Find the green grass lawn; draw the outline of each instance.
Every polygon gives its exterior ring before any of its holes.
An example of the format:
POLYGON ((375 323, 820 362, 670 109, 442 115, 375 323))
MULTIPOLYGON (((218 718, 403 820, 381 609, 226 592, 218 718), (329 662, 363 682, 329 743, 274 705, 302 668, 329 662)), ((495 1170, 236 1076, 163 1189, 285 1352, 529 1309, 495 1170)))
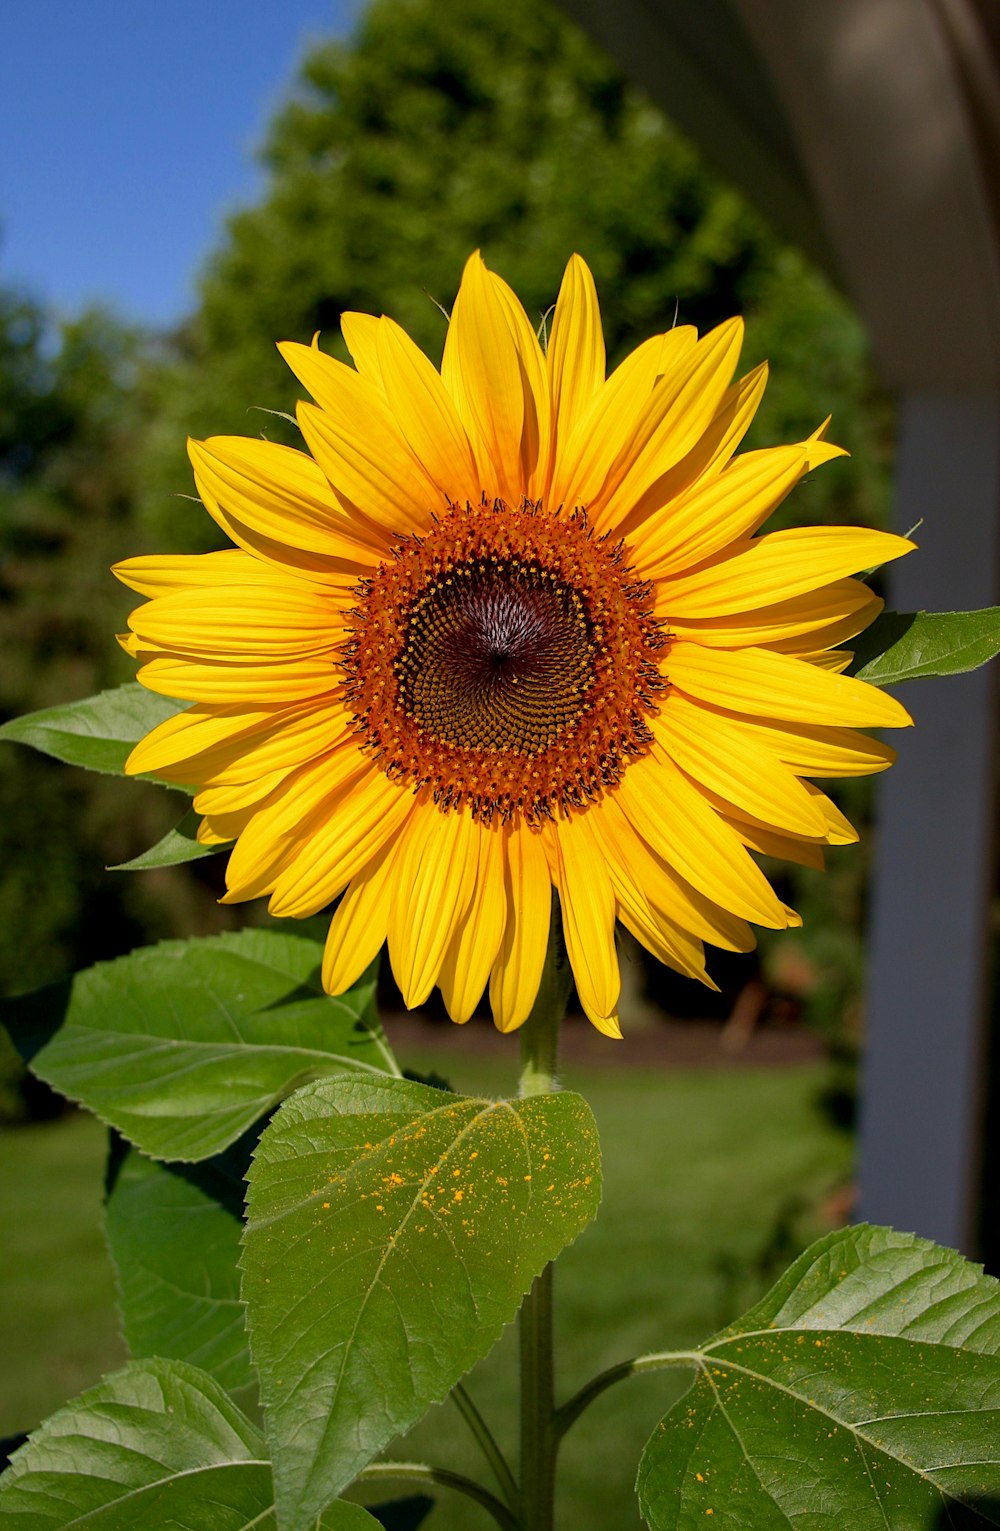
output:
MULTIPOLYGON (((605 1193, 601 1215, 560 1261, 557 1276, 560 1395, 567 1396, 597 1371, 645 1350, 684 1347, 705 1337, 758 1296, 803 1244, 823 1230, 821 1203, 849 1174, 851 1143, 823 1121, 813 1104, 822 1073, 817 1069, 670 1072, 580 1067, 565 1070, 564 1084, 585 1093, 597 1116, 604 1151, 605 1193)), ((125 1358, 113 1310, 113 1282, 99 1227, 104 1132, 90 1118, 75 1116, 53 1124, 6 1130, 0 1137, 0 1221, 5 1233, 0 1269, 0 1434, 25 1428, 125 1358)), ((562 1531, 623 1531, 639 1525, 631 1488, 641 1444, 684 1384, 680 1376, 662 1373, 616 1385, 578 1422, 564 1449, 562 1531)), ((515 1347, 510 1329, 492 1355, 471 1374, 469 1388, 514 1457, 515 1347)), ((452 1404, 436 1408, 392 1454, 437 1462, 479 1475, 476 1453, 452 1404)), ((510 1084, 488 1060, 464 1058, 449 1070, 439 1053, 405 1051, 408 1066, 449 1071, 454 1088, 470 1093, 502 1094, 510 1084)), ((426 1531, 488 1531, 494 1523, 472 1503, 443 1493, 426 1531)))

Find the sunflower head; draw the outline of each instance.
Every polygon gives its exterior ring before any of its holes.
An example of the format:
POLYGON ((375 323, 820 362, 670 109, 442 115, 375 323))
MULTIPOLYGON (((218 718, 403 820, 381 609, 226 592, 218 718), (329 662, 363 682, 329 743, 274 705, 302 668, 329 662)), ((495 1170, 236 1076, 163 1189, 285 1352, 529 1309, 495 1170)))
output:
POLYGON ((407 1005, 420 1005, 437 983, 454 1020, 466 1021, 488 983, 496 1025, 509 1031, 526 1020, 541 980, 554 887, 580 1001, 595 1026, 617 1036, 616 921, 671 967, 707 982, 704 942, 739 951, 753 946, 752 922, 779 929, 798 920, 770 889, 753 852, 821 865, 822 847, 857 837, 815 781, 885 769, 893 752, 857 729, 910 722, 897 701, 842 672, 850 656, 839 646, 871 621, 882 604, 853 573, 908 552, 911 542, 878 531, 830 526, 754 535, 807 471, 841 454, 819 431, 802 443, 736 454, 764 390, 763 366, 734 381, 743 329, 736 319, 701 337, 681 326, 643 342, 608 377, 596 291, 585 262, 573 256, 563 279, 545 352, 513 291, 474 254, 465 268, 438 371, 391 319, 346 313, 341 321, 353 368, 311 344, 279 348, 312 399, 297 410, 306 451, 236 437, 189 444, 198 492, 234 546, 205 556, 127 559, 114 572, 149 600, 133 614, 123 644, 139 661, 142 683, 192 704, 139 743, 127 768, 195 787, 203 843, 230 844, 227 902, 268 895, 273 914, 306 917, 334 903, 322 976, 333 994, 352 984, 385 941, 407 1005))

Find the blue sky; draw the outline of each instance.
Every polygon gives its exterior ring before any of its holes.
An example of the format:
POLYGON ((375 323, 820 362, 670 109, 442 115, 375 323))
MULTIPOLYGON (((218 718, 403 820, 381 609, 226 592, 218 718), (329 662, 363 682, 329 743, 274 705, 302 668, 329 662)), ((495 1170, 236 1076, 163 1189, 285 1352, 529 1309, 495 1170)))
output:
POLYGON ((110 303, 124 316, 154 325, 170 325, 192 307, 198 267, 217 239, 227 212, 254 198, 263 184, 253 156, 270 116, 287 92, 304 49, 311 39, 348 32, 362 0, 6 0, 0 57, 0 283, 21 286, 59 313, 72 313, 90 301, 110 303))

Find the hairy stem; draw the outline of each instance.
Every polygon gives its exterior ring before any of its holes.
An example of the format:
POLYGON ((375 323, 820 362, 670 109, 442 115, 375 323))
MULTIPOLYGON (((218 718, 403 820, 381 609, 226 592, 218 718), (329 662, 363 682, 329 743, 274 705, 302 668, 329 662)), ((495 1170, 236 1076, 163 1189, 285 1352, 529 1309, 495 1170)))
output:
MULTIPOLYGON (((548 1266, 535 1280, 522 1305, 519 1322, 521 1381, 521 1521, 524 1531, 553 1531, 555 1472, 558 1438, 554 1430, 553 1295, 552 1265, 548 1266)), ((563 950, 558 915, 554 907, 547 952, 538 997, 522 1032, 520 1095, 526 1097, 549 1093, 558 1088, 556 1077, 559 1033, 569 989, 569 973, 563 950)))
POLYGON ((635 1375, 657 1370, 700 1366, 705 1358, 697 1352, 660 1352, 641 1356, 619 1364, 596 1377, 558 1409, 553 1420, 553 1431, 557 1441, 561 1439, 590 1404, 615 1383, 635 1375))

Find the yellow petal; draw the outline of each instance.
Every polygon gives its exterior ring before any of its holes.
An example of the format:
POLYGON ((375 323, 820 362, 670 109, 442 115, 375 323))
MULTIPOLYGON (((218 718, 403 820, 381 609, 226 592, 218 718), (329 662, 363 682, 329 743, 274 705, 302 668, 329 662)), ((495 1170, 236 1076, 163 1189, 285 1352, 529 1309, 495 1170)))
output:
MULTIPOLYGON (((382 377, 378 343, 379 319, 371 314, 356 312, 346 312, 341 315, 340 324, 345 343, 359 373, 381 387, 382 377)), ((317 398, 317 402, 323 403, 322 398, 317 398)))
POLYGON ((258 583, 260 578, 260 561, 244 550, 228 549, 222 551, 190 555, 146 555, 123 560, 112 566, 111 572, 124 584, 143 595, 154 597, 178 591, 194 589, 210 589, 234 583, 258 583))
POLYGON ((667 661, 671 682, 688 695, 729 710, 802 723, 858 727, 907 726, 912 721, 903 706, 886 693, 855 678, 832 674, 791 656, 756 648, 739 651, 709 649, 698 644, 678 641, 671 645, 667 661))
POLYGON ((216 820, 253 808, 260 808, 282 784, 288 773, 282 769, 255 777, 252 781, 235 784, 215 785, 201 789, 193 798, 193 807, 197 813, 205 815, 207 819, 216 820))
POLYGON ((690 573, 661 579, 657 607, 680 619, 718 617, 755 610, 775 602, 785 602, 862 569, 885 563, 913 550, 915 544, 900 536, 864 528, 821 526, 778 531, 757 540, 743 549, 690 573))
POLYGON ((478 855, 479 827, 467 811, 441 812, 426 801, 411 815, 398 864, 388 925, 388 945, 393 973, 408 1009, 423 1004, 437 980, 447 948, 470 906, 474 892, 478 855))
POLYGON ((391 783, 382 772, 369 768, 350 776, 329 796, 308 835, 300 836, 300 849, 275 877, 268 910, 274 916, 304 918, 328 906, 387 841, 399 835, 414 809, 414 796, 406 789, 391 783))
POLYGON ((749 428, 764 392, 768 374, 767 363, 762 363, 728 389, 713 417, 698 440, 678 462, 654 479, 632 507, 624 512, 617 530, 626 538, 640 540, 644 521, 695 487, 702 489, 724 469, 749 428))
POLYGON ((556 435, 557 439, 567 438, 605 380, 606 354, 597 294, 590 270, 580 256, 574 254, 566 267, 556 304, 546 358, 556 435))
POLYGON ((777 859, 785 860, 821 871, 825 865, 822 844, 816 841, 780 834, 758 825, 752 825, 730 817, 727 821, 745 846, 750 849, 777 859))
POLYGON ((445 954, 438 980, 449 1015, 457 1024, 464 1024, 471 1016, 485 988, 502 943, 506 921, 505 860, 501 825, 495 819, 489 827, 479 826, 478 865, 475 877, 473 896, 468 912, 455 932, 445 954))
POLYGON ((739 730, 724 717, 674 692, 668 696, 659 715, 652 721, 655 738, 685 773, 720 797, 778 829, 818 836, 824 832, 824 818, 812 801, 804 785, 768 749, 765 742, 739 730))
POLYGON ((676 500, 662 501, 662 508, 647 516, 631 543, 633 563, 643 578, 657 580, 695 566, 762 524, 807 471, 807 455, 802 445, 766 449, 744 454, 707 483, 699 482, 676 500))
POLYGON ((841 642, 863 630, 876 618, 884 603, 861 581, 848 579, 837 581, 788 600, 727 616, 678 619, 666 610, 670 599, 664 587, 657 591, 656 612, 674 636, 717 648, 766 647, 788 653, 812 652, 826 643, 841 642))
POLYGON ((490 497, 499 495, 514 506, 529 490, 521 448, 532 432, 534 400, 526 389, 525 371, 507 304, 477 250, 467 261, 447 332, 442 363, 442 377, 474 446, 482 490, 490 497))
POLYGON ((692 933, 694 937, 731 951, 750 951, 756 945, 756 937, 746 921, 724 909, 694 888, 661 859, 636 831, 622 809, 616 794, 608 794, 589 809, 588 814, 613 876, 617 864, 622 878, 628 877, 638 887, 657 918, 662 916, 672 925, 692 933))
POLYGON ((259 581, 217 588, 208 600, 202 591, 180 591, 153 599, 130 615, 129 624, 141 643, 210 659, 240 661, 295 658, 330 653, 345 637, 342 617, 345 601, 336 599, 333 592, 269 581, 267 569, 262 569, 259 581))
POLYGON ((680 326, 664 335, 653 337, 634 350, 598 389, 566 440, 559 440, 551 488, 551 503, 571 509, 598 504, 605 485, 617 482, 637 453, 637 423, 647 418, 651 400, 666 375, 672 374, 695 349, 697 336, 692 326, 680 326))
POLYGON ((617 1011, 620 989, 620 975, 614 935, 616 899, 606 864, 585 815, 574 814, 543 830, 552 851, 561 910, 563 933, 580 1003, 589 1020, 607 1036, 621 1037, 617 1011))
POLYGON ((806 782, 806 787, 824 817, 826 828, 826 838, 831 845, 855 844, 859 839, 858 832, 846 817, 824 793, 810 782, 806 782))
POLYGON ((266 664, 220 662, 180 655, 150 658, 137 673, 137 679, 150 690, 175 698, 216 703, 286 703, 332 691, 337 679, 329 654, 296 661, 266 664))
POLYGON ((620 805, 639 834, 664 861, 710 899, 739 916, 772 928, 784 928, 784 919, 779 902, 761 872, 711 804, 666 755, 648 755, 631 763, 617 790, 620 805))
POLYGON ((359 541, 320 467, 306 454, 268 441, 219 436, 202 442, 188 441, 188 452, 198 480, 208 491, 208 508, 215 504, 252 534, 259 534, 267 545, 286 545, 319 555, 343 582, 353 581, 369 572, 373 556, 363 541, 359 541))
POLYGON ((310 699, 287 707, 262 708, 197 706, 171 718, 150 732, 134 749, 125 767, 128 773, 151 773, 184 784, 200 784, 223 775, 232 781, 250 779, 259 772, 296 766, 311 755, 339 742, 347 734, 351 720, 341 700, 324 700, 319 704, 310 699))
POLYGON ((242 831, 227 866, 227 893, 222 902, 231 903, 270 894, 280 873, 297 858, 326 823, 346 792, 356 789, 370 775, 377 774, 352 743, 312 761, 287 776, 273 799, 259 809, 242 831))
MULTIPOLYGON (((897 754, 890 746, 851 729, 768 721, 725 714, 738 735, 758 740, 798 776, 824 777, 859 776, 882 771, 893 763, 897 754)), ((700 703, 703 710, 708 704, 700 703)))
POLYGON ((547 498, 550 478, 553 437, 551 398, 546 364, 536 332, 516 295, 506 282, 494 272, 487 272, 488 278, 501 301, 514 339, 521 374, 525 405, 520 447, 521 477, 527 496, 532 499, 547 498))
POLYGON ((587 503, 595 525, 602 529, 616 526, 661 476, 682 460, 711 423, 731 381, 743 340, 743 320, 735 319, 725 322, 703 338, 677 368, 664 377, 636 425, 625 460, 595 500, 587 503))
POLYGON ((528 1018, 537 996, 546 954, 551 915, 551 880, 541 834, 525 825, 511 824, 504 825, 503 834, 505 865, 506 923, 502 943, 490 977, 490 998, 496 1028, 505 1033, 517 1029, 528 1018))
POLYGON ((378 354, 387 404, 407 444, 447 500, 478 502, 480 491, 474 458, 466 431, 435 367, 400 327, 387 317, 378 321, 377 339, 378 354))
POLYGON ((356 982, 377 954, 386 938, 392 885, 398 848, 394 841, 389 841, 365 865, 351 881, 333 915, 325 944, 322 968, 323 989, 334 995, 342 993, 356 982))

